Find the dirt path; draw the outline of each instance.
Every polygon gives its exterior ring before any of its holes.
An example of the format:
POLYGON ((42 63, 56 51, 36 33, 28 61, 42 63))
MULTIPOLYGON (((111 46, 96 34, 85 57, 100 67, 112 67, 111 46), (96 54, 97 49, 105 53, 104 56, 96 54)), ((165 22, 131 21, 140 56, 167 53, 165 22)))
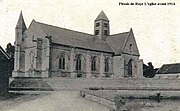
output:
POLYGON ((82 98, 79 96, 79 92, 71 91, 58 91, 56 92, 51 92, 50 94, 46 94, 42 96, 40 96, 34 95, 36 96, 25 95, 21 97, 14 99, 10 101, 0 101, 0 111, 109 111, 109 109, 105 106, 101 105, 86 99, 82 98))

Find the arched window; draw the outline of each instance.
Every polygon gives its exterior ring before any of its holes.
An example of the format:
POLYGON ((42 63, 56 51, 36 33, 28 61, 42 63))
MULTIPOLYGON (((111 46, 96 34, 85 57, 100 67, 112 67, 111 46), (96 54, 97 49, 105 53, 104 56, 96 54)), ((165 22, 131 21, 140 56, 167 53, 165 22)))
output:
POLYGON ((59 59, 59 69, 63 69, 64 71, 65 67, 65 56, 66 55, 62 54, 59 59))
POLYGON ((76 57, 76 69, 77 71, 81 70, 81 55, 79 53, 76 57))
POLYGON ((30 64, 32 69, 34 65, 34 60, 35 54, 33 50, 31 50, 29 54, 30 60, 30 64))
POLYGON ((128 63, 128 77, 132 77, 134 70, 135 65, 134 64, 134 60, 132 59, 130 59, 128 63))
POLYGON ((96 56, 92 56, 94 57, 91 57, 91 71, 96 71, 96 56))
POLYGON ((130 52, 132 52, 132 45, 131 43, 129 48, 130 52))
POLYGON ((109 72, 109 59, 107 57, 105 60, 105 72, 109 72))

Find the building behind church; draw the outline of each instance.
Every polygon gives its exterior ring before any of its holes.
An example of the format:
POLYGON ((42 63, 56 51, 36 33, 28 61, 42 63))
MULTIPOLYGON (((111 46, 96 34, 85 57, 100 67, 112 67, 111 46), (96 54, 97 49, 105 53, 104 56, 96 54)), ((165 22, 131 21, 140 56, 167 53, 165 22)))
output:
POLYGON ((71 30, 38 22, 33 19, 28 29, 25 24, 22 13, 21 11, 15 30, 15 59, 14 70, 12 76, 15 77, 54 77, 77 78, 122 78, 126 77, 131 78, 139 78, 143 77, 143 61, 138 57, 140 56, 139 52, 132 29, 126 32, 110 35, 110 24, 109 20, 102 10, 94 22, 94 34, 89 34, 71 30))
POLYGON ((10 70, 9 72, 10 66, 9 68, 10 64, 10 58, 9 54, 7 54, 5 50, 0 46, 0 95, 8 92, 9 78, 10 70))

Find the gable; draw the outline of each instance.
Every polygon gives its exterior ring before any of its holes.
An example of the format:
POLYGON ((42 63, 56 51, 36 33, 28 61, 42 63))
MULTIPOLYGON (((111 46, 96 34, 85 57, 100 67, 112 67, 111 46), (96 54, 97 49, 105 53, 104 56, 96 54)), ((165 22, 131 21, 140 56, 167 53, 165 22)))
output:
POLYGON ((45 34, 41 28, 34 19, 33 21, 32 19, 32 21, 29 27, 25 32, 25 33, 28 37, 29 39, 33 37, 39 38, 44 37, 45 37, 46 34, 45 34))
POLYGON ((131 29, 127 38, 124 44, 122 49, 122 53, 134 55, 139 56, 140 55, 138 49, 134 35, 132 31, 132 29, 131 29))
POLYGON ((123 32, 125 33, 116 34, 108 36, 106 40, 115 53, 116 54, 121 54, 122 53, 122 49, 125 42, 128 37, 129 33, 130 32, 123 32))

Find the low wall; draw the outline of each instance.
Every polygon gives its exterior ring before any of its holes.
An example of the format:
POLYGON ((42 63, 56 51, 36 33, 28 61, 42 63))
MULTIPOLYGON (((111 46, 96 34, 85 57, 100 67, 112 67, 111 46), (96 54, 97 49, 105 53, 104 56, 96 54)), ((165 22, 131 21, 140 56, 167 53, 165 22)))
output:
POLYGON ((121 90, 180 90, 180 79, 162 79, 164 78, 156 79, 146 79, 140 78, 142 79, 134 78, 124 78, 116 79, 98 78, 93 78, 89 79, 85 78, 78 78, 74 79, 64 78, 16 78, 10 83, 10 87, 18 88, 22 87, 20 88, 27 87, 25 88, 31 87, 31 88, 36 87, 38 86, 34 86, 37 81, 38 83, 39 88, 43 87, 43 85, 41 85, 41 81, 43 81, 42 84, 46 83, 49 86, 54 90, 80 90, 86 88, 93 87, 113 89, 119 90, 123 89, 121 90))
POLYGON ((169 78, 174 79, 179 78, 180 80, 180 73, 173 73, 175 74, 172 73, 170 74, 157 74, 156 73, 155 78, 169 78))
POLYGON ((112 89, 117 88, 125 90, 147 90, 158 90, 156 89, 165 90, 180 90, 180 79, 137 79, 133 78, 112 79, 108 79, 104 78, 100 79, 99 78, 89 79, 79 79, 81 78, 73 79, 55 78, 51 78, 53 79, 46 79, 47 83, 55 90, 79 90, 84 88, 93 87, 114 88, 112 89))
POLYGON ((109 99, 103 98, 95 94, 92 93, 94 92, 90 92, 90 90, 85 91, 87 90, 85 89, 84 89, 80 91, 80 95, 84 98, 85 98, 98 103, 101 104, 108 106, 110 109, 115 109, 116 105, 115 107, 115 102, 109 99))
POLYGON ((146 91, 142 90, 138 91, 118 90, 109 90, 95 88, 91 88, 87 89, 84 89, 80 91, 80 95, 84 98, 88 99, 107 106, 113 111, 140 111, 140 109, 153 108, 157 108, 153 110, 150 111, 154 111, 159 108, 163 109, 163 111, 168 107, 164 108, 162 107, 167 106, 172 108, 169 109, 173 109, 173 107, 180 108, 179 106, 180 100, 180 91, 146 91), (170 102, 170 106, 169 104, 170 102), (175 104, 177 105, 174 105, 175 104))

